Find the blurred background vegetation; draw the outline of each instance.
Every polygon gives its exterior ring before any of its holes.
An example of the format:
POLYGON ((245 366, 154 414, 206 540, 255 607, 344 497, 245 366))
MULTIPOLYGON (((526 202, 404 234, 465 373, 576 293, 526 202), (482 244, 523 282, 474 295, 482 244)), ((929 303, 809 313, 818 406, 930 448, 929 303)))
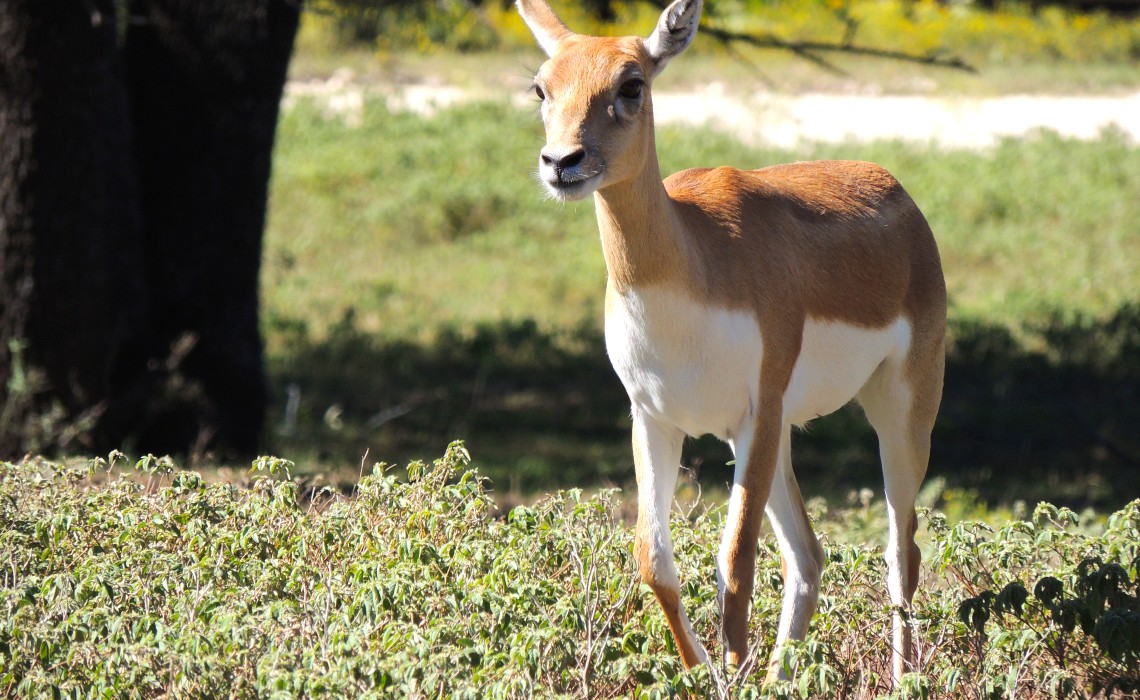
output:
MULTIPOLYGON (((545 200, 530 175, 542 132, 532 108, 519 108, 531 72, 542 59, 509 3, 450 0, 429 3, 326 0, 308 6, 291 71, 297 80, 324 80, 344 65, 366 86, 356 122, 333 113, 319 100, 301 97, 282 115, 263 270, 263 324, 273 393, 268 450, 297 460, 302 468, 353 481, 361 463, 430 457, 452 438, 463 439, 500 494, 524 494, 558 486, 631 484, 628 403, 606 357, 600 324, 605 274, 591 204, 559 205, 545 200), (488 98, 422 114, 390 109, 382 95, 392 83, 484 90, 488 98)), ((1087 142, 1041 133, 976 152, 897 142, 812 146, 791 150, 749 146, 711 129, 663 127, 659 136, 663 172, 718 162, 746 168, 814 158, 857 158, 880 162, 896 174, 926 213, 940 243, 950 291, 950 362, 930 474, 993 501, 1046 498, 1066 503, 1116 505, 1140 494, 1140 168, 1136 144, 1113 130, 1087 142)), ((991 95, 1015 91, 1064 93, 1135 89, 1140 61, 1140 22, 1132 15, 1043 3, 952 3, 883 1, 771 2, 708 2, 707 26, 769 42, 702 41, 659 82, 667 87, 728 79, 740 91, 836 89, 991 95), (874 59, 842 51, 854 46, 907 55, 915 61, 874 59), (928 65, 930 58, 968 63, 973 72, 928 65)), ((850 407, 796 435, 797 469, 806 493, 842 498, 854 488, 879 483, 876 441, 857 408, 850 407)), ((653 25, 661 2, 553 3, 569 25, 584 32, 646 34, 653 25)), ((684 458, 696 485, 715 490, 729 479, 727 448, 707 438, 690 442, 684 458)))
MULTIPOLYGON (((714 36, 744 38, 779 44, 828 43, 838 46, 860 46, 921 56, 952 53, 974 63, 1052 59, 1079 61, 1133 61, 1140 57, 1140 37, 1134 17, 1139 7, 1132 0, 976 2, 966 0, 818 0, 706 0, 702 23, 714 36)), ((529 49, 533 38, 514 10, 512 0, 314 0, 309 4, 303 50, 370 46, 381 50, 458 51, 462 52, 529 49)), ((586 33, 648 33, 667 0, 588 0, 573 2, 554 0, 552 5, 571 28, 586 33)))

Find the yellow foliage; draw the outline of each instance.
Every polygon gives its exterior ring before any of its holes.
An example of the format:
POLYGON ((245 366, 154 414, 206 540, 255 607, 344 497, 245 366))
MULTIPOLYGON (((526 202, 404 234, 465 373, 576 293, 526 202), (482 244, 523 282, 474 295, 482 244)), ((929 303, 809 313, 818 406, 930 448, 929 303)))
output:
MULTIPOLYGON (((745 2, 740 12, 723 11, 707 21, 738 31, 766 32, 786 41, 841 42, 849 30, 847 21, 855 23, 854 42, 859 45, 924 55, 939 51, 958 54, 977 62, 1055 58, 1067 60, 1134 60, 1140 48, 1140 20, 1117 19, 1101 14, 1080 14, 1052 6, 1034 14, 1024 7, 1010 6, 989 13, 972 6, 902 0, 824 0, 817 2, 745 2)), ((633 28, 618 26, 610 28, 617 33, 633 28)))
MULTIPOLYGON (((922 0, 738 0, 732 3, 722 0, 705 19, 708 24, 728 30, 786 41, 838 43, 848 40, 859 46, 924 55, 937 52, 953 54, 978 64, 1049 59, 1076 61, 1137 61, 1140 57, 1140 19, 1123 19, 1101 14, 1083 14, 1052 6, 1033 13, 1026 5, 1011 4, 994 11, 984 11, 971 4, 951 4, 922 0)), ((400 22, 387 28, 400 30, 379 38, 382 43, 424 50, 439 46, 464 50, 533 47, 533 38, 512 5, 487 3, 477 10, 458 10, 466 5, 449 4, 441 16, 421 27, 400 22)), ((575 31, 603 35, 632 34, 647 35, 655 25, 658 9, 650 3, 629 0, 615 3, 616 21, 605 23, 590 16, 581 3, 570 0, 550 0, 555 10, 575 31)), ((312 44, 312 34, 328 32, 331 22, 309 13, 301 37, 312 44)), ((696 51, 717 50, 713 42, 697 42, 696 51)), ((336 22, 352 20, 338 15, 336 22)))

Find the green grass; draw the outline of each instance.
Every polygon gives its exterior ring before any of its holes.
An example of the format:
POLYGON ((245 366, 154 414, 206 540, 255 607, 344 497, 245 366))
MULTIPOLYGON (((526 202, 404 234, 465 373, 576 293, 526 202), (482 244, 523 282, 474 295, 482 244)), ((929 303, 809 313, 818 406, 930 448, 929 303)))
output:
MULTIPOLYGON (((547 200, 531 174, 542 137, 536 115, 497 103, 464 106, 427 118, 390 112, 371 100, 357 129, 305 102, 283 115, 278 139, 264 269, 264 322, 276 407, 270 449, 317 470, 356 464, 366 452, 388 459, 423 458, 454 437, 467 439, 501 489, 629 481, 628 406, 605 358, 600 335, 605 274, 591 203, 563 205, 547 200), (295 420, 282 414, 290 385, 300 397, 295 420)), ((712 163, 750 167, 813 158, 855 158, 880 162, 895 173, 926 214, 939 240, 950 293, 951 363, 933 473, 959 476, 999 497, 1025 497, 1013 476, 1031 471, 1044 496, 1119 503, 1138 487, 1126 455, 1137 449, 1135 431, 1140 281, 1140 161, 1135 146, 1111 131, 1089 143, 1046 134, 1003 142, 990 152, 947 151, 894 143, 818 146, 792 151, 746 147, 710 130, 664 128, 658 134, 664 172, 712 163)), ((874 440, 851 411, 800 437, 803 480, 838 492, 877 481, 874 440)), ((723 482, 724 448, 698 441, 686 463, 707 466, 710 485, 723 482)))
MULTIPOLYGON (((535 319, 543 329, 570 330, 599 321, 605 276, 591 202, 564 205, 548 201, 532 176, 542 131, 533 115, 491 103, 448 110, 432 118, 389 112, 379 102, 368 102, 362 127, 352 129, 304 104, 284 116, 279 135, 266 253, 265 296, 270 329, 283 318, 303 322, 310 331, 323 335, 352 308, 357 328, 387 338, 429 338, 441 328, 473 328, 482 323, 535 319)), ((750 168, 798 160, 841 158, 875 161, 893 171, 928 216, 942 251, 954 316, 987 318, 1017 329, 1056 310, 1103 317, 1138 296, 1140 241, 1135 223, 1140 215, 1140 161, 1132 144, 1113 132, 1089 144, 1044 133, 1024 140, 1007 140, 991 152, 949 151, 893 143, 812 147, 795 151, 743 147, 730 137, 705 130, 661 128, 659 140, 663 172, 715 163, 750 168)))
POLYGON ((508 109, 486 106, 461 109, 434 120, 387 112, 370 102, 363 127, 350 129, 303 106, 285 117, 279 133, 272 207, 267 238, 265 287, 268 316, 297 318, 321 334, 353 307, 359 328, 391 338, 426 338, 444 327, 537 317, 536 310, 555 312, 542 323, 547 327, 571 327, 594 313, 583 308, 600 297, 592 281, 605 274, 596 250, 586 244, 590 211, 576 206, 568 222, 560 208, 544 201, 541 191, 529 178, 531 151, 537 149, 537 132, 526 116, 508 109))
MULTIPOLYGON (((265 459, 244 483, 206 482, 201 475, 156 458, 110 468, 103 460, 67 466, 36 460, 0 466, 0 694, 6 697, 231 698, 447 697, 452 698, 609 697, 872 697, 889 693, 889 604, 881 543, 885 516, 882 502, 831 510, 812 505, 827 557, 819 608, 807 640, 791 647, 785 659, 792 681, 761 688, 763 668, 749 678, 734 678, 719 665, 684 673, 653 593, 638 582, 630 524, 623 520, 613 493, 585 499, 579 491, 560 492, 506 513, 497 511, 462 447, 454 444, 436 465, 412 464, 407 471, 371 468, 348 497, 324 490, 316 480, 288 478, 289 463, 265 459)), ((925 510, 920 520, 926 566, 913 609, 919 667, 891 697, 1086 697, 1134 692, 1140 684, 1140 641, 1136 619, 1140 515, 1140 500, 1101 518, 1043 505, 994 527, 925 510)), ((714 562, 724 509, 698 507, 671 522, 684 601, 699 636, 715 656, 719 650, 714 562)), ((762 537, 749 633, 761 660, 771 654, 782 585, 774 539, 762 537)))

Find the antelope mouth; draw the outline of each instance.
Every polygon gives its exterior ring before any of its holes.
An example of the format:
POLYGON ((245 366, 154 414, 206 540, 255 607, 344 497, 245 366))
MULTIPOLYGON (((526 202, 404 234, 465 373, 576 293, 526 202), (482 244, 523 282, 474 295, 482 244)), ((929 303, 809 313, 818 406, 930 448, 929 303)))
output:
POLYGON ((544 178, 544 184, 554 198, 565 201, 573 201, 585 198, 592 194, 597 190, 601 180, 601 172, 590 175, 567 176, 544 178))

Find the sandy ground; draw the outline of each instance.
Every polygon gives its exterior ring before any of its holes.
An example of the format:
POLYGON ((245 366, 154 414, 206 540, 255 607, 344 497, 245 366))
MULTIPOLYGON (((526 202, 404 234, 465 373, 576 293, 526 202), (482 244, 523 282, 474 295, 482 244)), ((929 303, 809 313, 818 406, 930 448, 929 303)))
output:
MULTIPOLYGON (((1090 140, 1109 127, 1118 129, 1140 144, 1140 92, 1129 95, 1057 97, 1012 95, 997 97, 873 96, 834 94, 787 95, 761 91, 750 94, 727 90, 725 84, 713 82, 701 90, 682 92, 656 91, 653 97, 657 123, 707 125, 734 135, 746 143, 790 147, 810 142, 835 142, 898 139, 950 148, 985 149, 1004 137, 1025 135, 1036 130, 1050 130, 1067 137, 1090 140)), ((293 81, 286 88, 285 108, 301 97, 315 98, 330 115, 344 119, 350 125, 359 124, 365 107, 365 95, 382 97, 391 110, 405 110, 427 115, 441 108, 488 97, 445 84, 358 85, 350 71, 340 70, 326 80, 293 81)), ((533 109, 531 98, 505 93, 491 99, 509 100, 533 109)))
POLYGON ((1006 136, 1020 136, 1039 129, 1051 130, 1068 137, 1093 139, 1103 130, 1114 125, 1140 144, 1140 92, 1127 96, 1009 96, 982 98, 911 96, 866 96, 825 94, 728 96, 716 84, 698 93, 667 93, 653 96, 657 119, 664 123, 708 124, 736 135, 747 142, 789 147, 805 142, 833 142, 893 139, 935 144, 950 148, 987 148, 1006 136))

